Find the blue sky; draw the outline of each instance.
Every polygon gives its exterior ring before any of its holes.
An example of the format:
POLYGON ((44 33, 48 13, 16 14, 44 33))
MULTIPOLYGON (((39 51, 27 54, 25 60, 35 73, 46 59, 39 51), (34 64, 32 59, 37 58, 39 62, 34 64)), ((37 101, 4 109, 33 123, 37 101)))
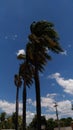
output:
MULTIPOLYGON (((44 74, 40 74, 41 92, 41 96, 42 114, 43 114, 48 118, 52 117, 56 118, 54 105, 54 101, 58 103, 59 118, 71 116, 72 118, 73 114, 73 113, 71 109, 71 105, 73 98, 73 46, 73 15, 72 17, 73 9, 73 1, 71 0, 45 0, 36 0, 38 1, 30 0, 32 1, 26 0, 1 0, 0 3, 0 60, 1 58, 0 67, 0 111, 4 111, 10 114, 15 111, 15 95, 16 89, 14 83, 14 74, 18 73, 19 63, 21 63, 17 60, 16 55, 19 50, 25 49, 26 44, 28 40, 28 35, 30 32, 30 25, 33 21, 46 20, 47 20, 54 23, 56 31, 58 32, 60 39, 60 43, 63 49, 64 49, 64 53, 58 55, 51 52, 49 53, 52 57, 52 61, 49 61, 45 68, 44 74)), ((35 89, 34 85, 29 89, 27 89, 27 122, 31 122, 30 121, 33 117, 35 113, 35 89)), ((22 87, 20 90, 20 112, 21 114, 22 106, 22 102, 21 104, 22 96, 22 87)))

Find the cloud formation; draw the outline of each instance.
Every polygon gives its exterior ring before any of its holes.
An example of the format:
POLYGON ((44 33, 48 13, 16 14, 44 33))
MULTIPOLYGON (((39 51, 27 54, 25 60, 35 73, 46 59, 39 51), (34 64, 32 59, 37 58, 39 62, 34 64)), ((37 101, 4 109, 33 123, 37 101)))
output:
MULTIPOLYGON (((45 97, 41 97, 41 108, 44 109, 44 113, 41 114, 43 115, 47 118, 45 119, 52 118, 56 119, 57 118, 56 115, 56 110, 54 106, 56 101, 55 100, 55 96, 59 96, 57 94, 54 93, 50 94, 46 94, 46 96, 45 97)), ((73 115, 73 113, 71 109, 72 105, 71 107, 72 102, 69 100, 65 100, 61 101, 58 101, 57 104, 58 106, 57 107, 59 115, 59 118, 68 117, 72 117, 73 115)), ((29 100, 29 104, 31 105, 31 103, 33 107, 36 107, 36 101, 29 100)), ((34 113, 35 115, 35 112, 34 113)))
MULTIPOLYGON (((47 118, 45 119, 52 118, 56 119, 56 111, 55 106, 54 108, 55 102, 56 102, 54 97, 58 95, 54 93, 50 94, 46 94, 46 95, 45 97, 41 97, 41 109, 45 111, 42 111, 42 115, 43 115, 47 118)), ((59 115, 59 118, 68 117, 72 117, 73 115, 73 113, 71 109, 71 101, 69 100, 65 100, 57 102, 58 106, 57 107, 59 115)), ((29 108, 26 113, 26 119, 28 125, 32 120, 34 116, 36 113, 34 110, 34 109, 36 106, 36 101, 34 101, 30 98, 28 99, 27 100, 27 106, 30 106, 32 109, 29 108)), ((0 110, 4 112, 5 112, 10 115, 14 112, 15 112, 15 103, 12 103, 5 100, 0 100, 0 110)), ((19 102, 19 114, 22 115, 22 104, 23 103, 19 102)))
POLYGON ((55 79, 58 84, 64 89, 64 92, 71 94, 73 94, 73 79, 65 79, 62 77, 61 77, 60 73, 54 73, 56 74, 52 74, 52 75, 48 77, 54 79, 55 79))
POLYGON ((10 113, 15 112, 15 104, 14 103, 10 103, 4 100, 0 100, 0 109, 8 114, 12 114, 10 113))
POLYGON ((19 50, 18 49, 17 56, 19 56, 21 54, 25 55, 25 50, 23 49, 19 50))
POLYGON ((18 36, 18 34, 14 33, 10 33, 4 34, 6 33, 0 33, 0 39, 9 40, 17 40, 18 36))
POLYGON ((67 55, 67 50, 63 51, 65 52, 61 52, 62 55, 67 55))

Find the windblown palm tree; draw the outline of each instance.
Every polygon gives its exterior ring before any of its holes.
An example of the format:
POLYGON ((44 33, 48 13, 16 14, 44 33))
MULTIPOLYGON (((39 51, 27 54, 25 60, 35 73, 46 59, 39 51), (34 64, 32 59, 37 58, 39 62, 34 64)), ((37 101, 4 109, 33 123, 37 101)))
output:
POLYGON ((18 130, 18 110, 19 100, 18 102, 19 94, 19 88, 21 87, 22 83, 21 79, 19 75, 15 74, 14 77, 14 82, 17 88, 16 91, 16 124, 15 129, 18 130))
POLYGON ((47 61, 51 59, 51 55, 50 57, 47 50, 52 50, 54 52, 59 53, 63 51, 58 42, 59 38, 58 35, 54 29, 54 25, 53 24, 46 21, 40 21, 38 22, 33 22, 30 27, 31 33, 28 37, 29 39, 29 43, 27 44, 26 51, 26 56, 27 62, 28 62, 33 66, 34 66, 35 71, 34 72, 35 87, 36 91, 36 103, 37 119, 37 129, 40 130, 41 130, 41 110, 40 95, 40 88, 39 75, 39 71, 43 71, 44 69, 45 64, 46 66, 47 61))
POLYGON ((20 63, 19 74, 22 78, 24 82, 23 83, 23 130, 26 130, 26 101, 27 97, 26 86, 30 87, 30 86, 33 82, 32 78, 33 74, 32 68, 31 68, 30 64, 27 63, 25 57, 24 59, 23 55, 19 55, 18 57, 19 59, 23 59, 24 61, 21 65, 20 63))

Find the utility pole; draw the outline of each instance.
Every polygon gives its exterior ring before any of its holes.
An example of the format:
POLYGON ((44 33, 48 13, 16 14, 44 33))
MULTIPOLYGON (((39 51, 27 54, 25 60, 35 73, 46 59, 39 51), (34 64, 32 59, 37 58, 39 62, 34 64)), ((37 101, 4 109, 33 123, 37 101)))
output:
MULTIPOLYGON (((72 129, 73 130, 73 121, 71 121, 71 125, 72 129)), ((73 110, 73 104, 72 102, 72 106, 71 110, 73 110)))
POLYGON ((57 106, 58 106, 56 102, 55 101, 55 105, 54 106, 56 110, 56 114, 58 126, 58 130, 60 130, 60 126, 58 114, 57 106))

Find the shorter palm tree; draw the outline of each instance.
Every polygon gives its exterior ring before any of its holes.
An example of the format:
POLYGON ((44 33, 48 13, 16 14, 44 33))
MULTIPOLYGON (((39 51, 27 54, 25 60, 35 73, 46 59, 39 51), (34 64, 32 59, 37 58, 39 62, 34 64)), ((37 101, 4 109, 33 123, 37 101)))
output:
POLYGON ((23 81, 23 95, 22 93, 23 97, 23 130, 26 130, 26 103, 27 95, 26 86, 30 87, 30 86, 33 82, 33 69, 31 65, 30 66, 30 62, 29 64, 26 59, 26 55, 20 54, 21 55, 17 55, 19 56, 16 58, 21 59, 25 62, 22 62, 22 64, 20 64, 19 70, 19 74, 21 77, 23 81))
POLYGON ((31 65, 29 65, 25 62, 23 62, 20 66, 19 71, 19 75, 22 77, 23 81, 23 130, 25 129, 26 130, 26 103, 27 95, 26 86, 31 87, 29 86, 33 83, 32 76, 32 70, 30 66, 31 65))
POLYGON ((15 129, 18 130, 18 110, 19 100, 18 102, 19 94, 19 88, 21 87, 22 83, 21 79, 19 75, 15 74, 14 77, 14 82, 16 86, 16 122, 15 129))

